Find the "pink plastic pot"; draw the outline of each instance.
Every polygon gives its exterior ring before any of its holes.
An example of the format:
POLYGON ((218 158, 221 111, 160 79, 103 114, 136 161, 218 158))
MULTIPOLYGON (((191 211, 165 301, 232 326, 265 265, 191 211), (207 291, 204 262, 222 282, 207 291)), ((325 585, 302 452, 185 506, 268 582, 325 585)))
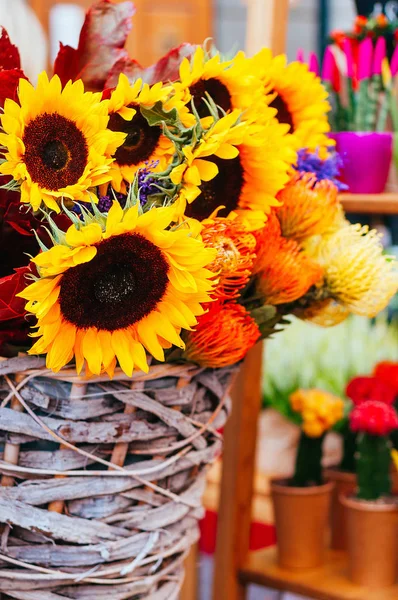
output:
POLYGON ((337 132, 328 135, 336 141, 336 149, 342 159, 341 179, 348 187, 348 191, 352 193, 383 193, 388 179, 392 159, 393 141, 392 133, 363 132, 337 132))

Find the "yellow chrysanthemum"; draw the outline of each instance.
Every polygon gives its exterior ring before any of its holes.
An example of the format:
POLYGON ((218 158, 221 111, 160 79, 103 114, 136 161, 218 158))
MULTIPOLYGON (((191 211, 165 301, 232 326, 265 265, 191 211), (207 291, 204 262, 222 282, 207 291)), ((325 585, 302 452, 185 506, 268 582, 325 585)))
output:
MULTIPOLYGON (((184 99, 185 104, 190 104, 192 98, 200 118, 206 118, 210 114, 205 101, 208 93, 216 105, 226 112, 236 109, 245 110, 248 117, 252 111, 254 103, 261 102, 264 106, 264 100, 261 82, 250 68, 252 64, 241 51, 233 58, 233 60, 223 61, 218 53, 210 58, 202 47, 198 47, 190 61, 185 57, 180 66, 180 81, 174 85, 177 94, 184 99)), ((195 121, 193 116, 187 108, 182 117, 184 124, 188 126, 193 125, 195 121)))
POLYGON ((324 269, 324 288, 328 295, 348 309, 353 313, 369 317, 373 317, 385 308, 398 289, 398 273, 396 269, 396 261, 392 258, 384 255, 379 233, 374 230, 369 231, 367 226, 355 225, 346 225, 332 234, 324 237, 316 236, 307 241, 305 245, 307 255, 318 262, 324 269))
POLYGON ((313 173, 296 174, 278 195, 281 205, 277 210, 277 215, 280 223, 283 236, 300 242, 314 235, 321 235, 331 232, 339 227, 344 219, 342 207, 338 199, 338 191, 336 186, 329 180, 318 181, 313 173))
POLYGON ((123 132, 126 136, 124 143, 117 149, 114 156, 115 161, 112 167, 112 185, 117 192, 124 190, 124 182, 132 183, 138 170, 150 165, 151 171, 156 172, 164 171, 176 151, 173 142, 163 134, 161 125, 150 125, 140 111, 140 107, 153 107, 157 102, 161 102, 164 110, 168 111, 176 107, 176 102, 171 100, 172 87, 157 83, 151 87, 140 79, 131 85, 127 77, 121 73, 117 87, 110 95, 109 104, 109 110, 110 118, 108 127, 113 131, 123 132))
POLYGON ((115 201, 107 216, 100 222, 86 218, 86 222, 71 226, 58 244, 33 259, 41 277, 19 295, 28 301, 26 309, 37 317, 38 330, 35 336, 39 338, 29 352, 33 354, 47 354, 47 367, 57 372, 75 356, 77 372, 80 373, 86 360, 89 373, 98 374, 105 371, 112 377, 117 360, 125 373, 130 377, 134 368, 148 370, 145 348, 156 360, 164 360, 164 349, 174 345, 185 348, 180 336, 181 328, 190 329, 198 323, 196 317, 203 314, 202 303, 208 302, 214 284, 209 280, 215 275, 204 267, 214 260, 215 251, 206 248, 198 235, 201 227, 196 222, 171 230, 167 230, 174 216, 174 208, 155 208, 144 214, 139 214, 138 205, 125 210, 115 201))
POLYGON ((18 93, 20 105, 8 98, 5 103, 4 114, 0 117, 4 133, 0 133, 0 143, 5 149, 5 161, 0 167, 0 173, 12 176, 21 185, 21 202, 31 204, 36 211, 43 201, 49 208, 59 212, 57 199, 64 197, 69 199, 90 201, 89 188, 110 181, 111 156, 125 139, 125 134, 110 131, 107 127, 109 119, 106 101, 101 101, 101 94, 85 93, 83 83, 79 80, 74 83, 69 82, 62 91, 60 79, 56 75, 49 81, 46 74, 42 73, 39 77, 37 89, 24 79, 20 80, 18 93))
POLYGON ((300 389, 290 395, 290 403, 293 410, 301 414, 303 421, 302 428, 308 437, 319 437, 329 430, 344 416, 344 404, 343 400, 329 393, 319 389, 300 389))
POLYGON ((307 148, 314 151, 318 148, 323 148, 333 145, 333 141, 328 138, 326 134, 330 131, 327 114, 330 110, 330 105, 327 99, 328 93, 317 76, 308 70, 308 65, 296 62, 287 65, 286 55, 273 56, 272 51, 268 49, 263 49, 252 59, 254 67, 258 75, 262 79, 269 106, 276 108, 278 112, 277 118, 282 123, 288 124, 299 148, 307 148))
POLYGON ((226 216, 233 211, 243 211, 256 215, 257 228, 264 224, 264 217, 258 220, 258 213, 264 215, 269 212, 271 207, 280 205, 275 197, 289 179, 288 170, 297 157, 282 127, 271 117, 266 124, 255 124, 239 121, 240 111, 233 111, 216 122, 193 147, 184 147, 185 161, 172 170, 171 177, 174 184, 182 184, 177 206, 180 213, 202 220, 221 207, 225 207, 218 216, 226 216))

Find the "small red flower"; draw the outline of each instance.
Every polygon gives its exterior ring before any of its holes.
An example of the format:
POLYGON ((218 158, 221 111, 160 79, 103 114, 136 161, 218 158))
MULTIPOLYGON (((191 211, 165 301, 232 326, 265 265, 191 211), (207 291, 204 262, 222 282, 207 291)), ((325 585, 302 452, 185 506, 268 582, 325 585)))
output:
POLYGON ((385 436, 390 434, 393 430, 398 429, 398 415, 393 407, 383 402, 369 400, 357 405, 351 413, 350 418, 350 427, 353 432, 357 432, 366 433, 377 436, 385 436))
POLYGON ((396 391, 388 382, 377 377, 365 376, 360 376, 352 379, 347 386, 346 391, 346 395, 357 405, 370 400, 381 402, 390 405, 394 403, 396 395, 396 391))
POLYGON ((382 381, 394 389, 396 395, 398 395, 398 362, 385 361, 380 363, 375 367, 373 375, 378 379, 382 381))

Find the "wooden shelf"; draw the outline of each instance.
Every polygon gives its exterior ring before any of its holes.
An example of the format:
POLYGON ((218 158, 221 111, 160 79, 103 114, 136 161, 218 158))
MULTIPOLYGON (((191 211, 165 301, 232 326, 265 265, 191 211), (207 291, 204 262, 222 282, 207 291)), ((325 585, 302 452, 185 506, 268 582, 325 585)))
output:
POLYGON ((398 584, 392 587, 376 590, 372 590, 352 584, 346 577, 347 567, 346 555, 341 552, 329 552, 324 566, 316 569, 301 571, 288 570, 278 567, 277 560, 276 547, 250 553, 246 563, 239 573, 240 580, 246 584, 255 584, 282 591, 298 594, 318 600, 398 600, 398 584))
POLYGON ((344 193, 340 195, 340 199, 346 212, 351 213, 362 213, 367 214, 371 213, 378 214, 398 214, 398 193, 368 194, 356 194, 344 193))

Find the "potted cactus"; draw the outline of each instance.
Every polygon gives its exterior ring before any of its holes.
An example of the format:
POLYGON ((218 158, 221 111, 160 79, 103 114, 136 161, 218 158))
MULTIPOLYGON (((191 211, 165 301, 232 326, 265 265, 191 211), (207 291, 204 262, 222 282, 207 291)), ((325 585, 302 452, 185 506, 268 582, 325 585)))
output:
POLYGON ((346 513, 347 537, 347 546, 349 558, 349 572, 351 580, 355 583, 372 588, 386 587, 395 584, 397 573, 398 535, 398 501, 392 495, 391 460, 391 446, 390 435, 398 426, 398 416, 394 407, 388 403, 375 400, 367 400, 356 405, 350 416, 350 426, 352 431, 357 433, 357 454, 356 458, 357 474, 357 490, 355 495, 341 497, 346 513))
POLYGON ((343 400, 329 393, 316 389, 298 390, 290 396, 291 408, 300 415, 302 429, 297 453, 294 476, 289 480, 272 481, 271 488, 277 534, 279 563, 281 567, 300 569, 317 567, 323 562, 326 543, 326 533, 333 483, 324 479, 321 464, 323 443, 326 433, 343 417, 344 407, 343 400))
MULTIPOLYGON (((341 428, 341 432, 343 439, 343 456, 340 465, 336 468, 328 469, 326 473, 327 478, 335 483, 332 497, 331 516, 331 548, 335 550, 346 550, 346 533, 345 510, 340 500, 341 497, 353 494, 357 486, 356 463, 357 433, 351 430, 349 418, 346 418, 341 428)), ((358 376, 351 379, 346 388, 346 395, 355 406, 369 400, 375 400, 389 404, 393 404, 395 397, 395 391, 390 384, 374 375, 372 376, 358 376)))

